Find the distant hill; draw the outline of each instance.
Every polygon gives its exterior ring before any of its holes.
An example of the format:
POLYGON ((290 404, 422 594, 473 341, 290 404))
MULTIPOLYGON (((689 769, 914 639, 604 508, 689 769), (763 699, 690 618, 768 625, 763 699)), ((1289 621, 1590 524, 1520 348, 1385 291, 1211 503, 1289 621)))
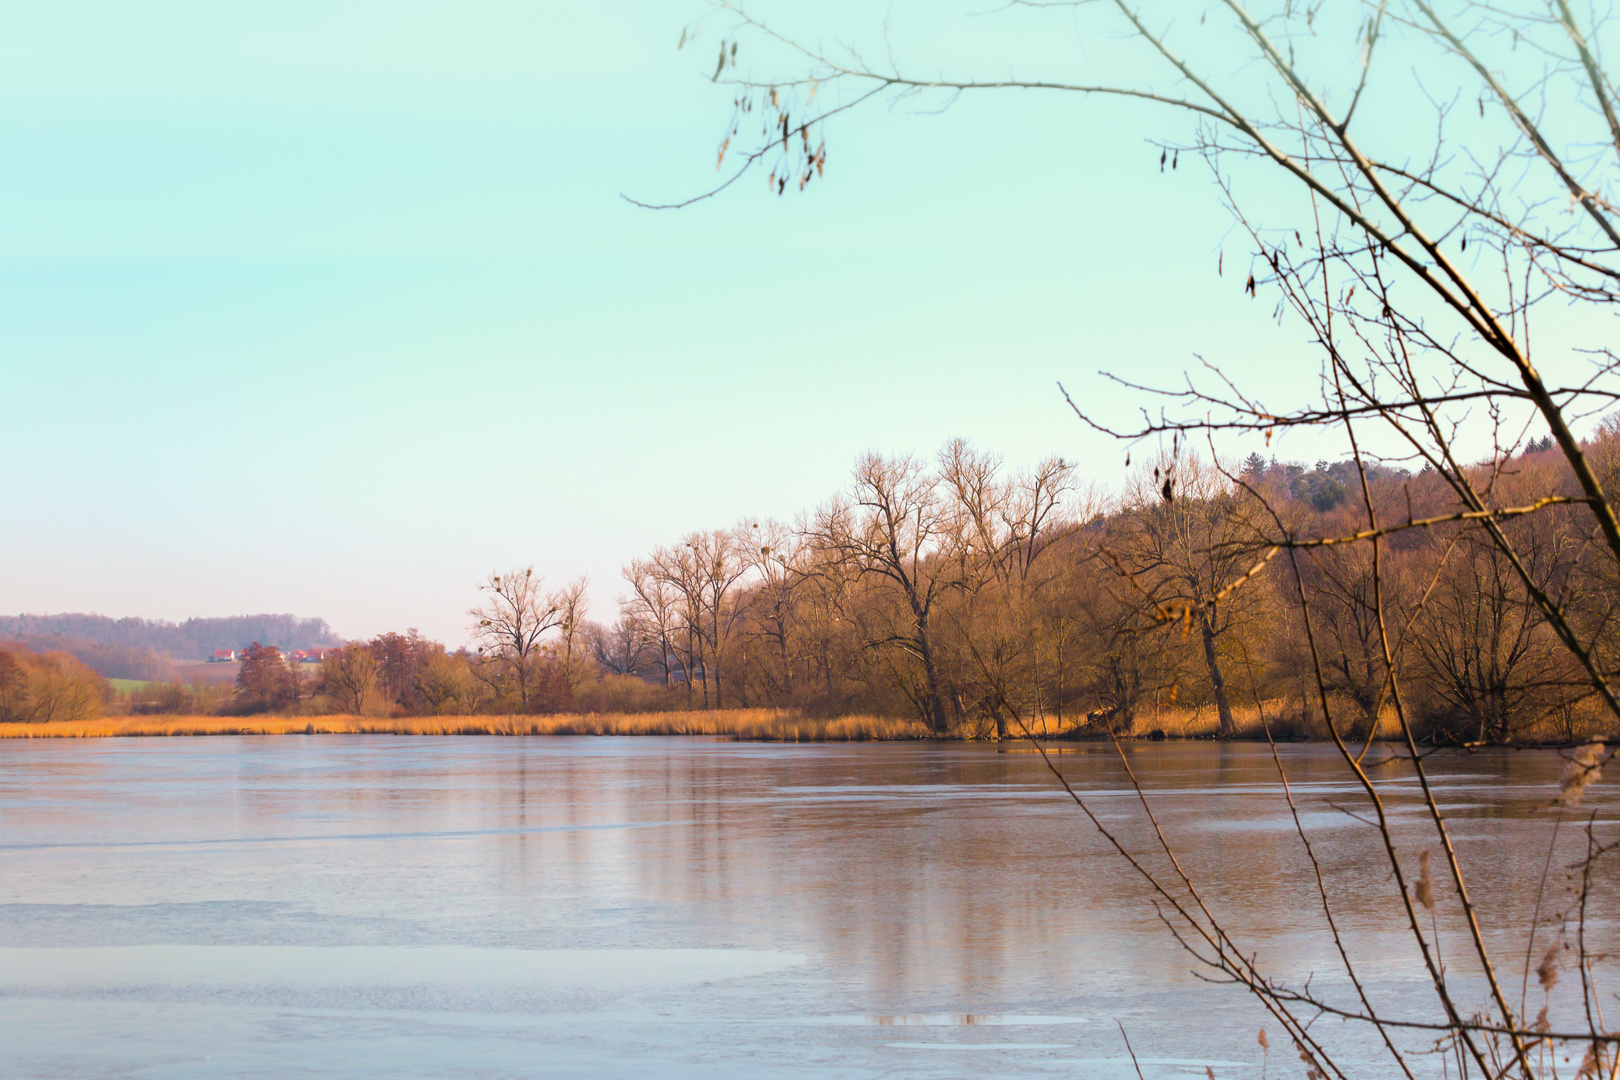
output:
MULTIPOLYGON (((0 640, 18 641, 36 650, 59 649, 77 654, 87 646, 102 646, 104 659, 120 649, 172 659, 203 659, 219 649, 240 649, 255 641, 280 646, 284 651, 342 644, 341 639, 322 618, 302 618, 289 614, 264 614, 188 619, 181 623, 135 618, 114 619, 94 614, 23 615, 0 617, 0 640)), ((120 663, 106 665, 124 667, 134 658, 126 654, 120 663)), ((141 677, 100 671, 106 677, 141 677)), ((97 664, 87 657, 80 657, 95 668, 97 664)))

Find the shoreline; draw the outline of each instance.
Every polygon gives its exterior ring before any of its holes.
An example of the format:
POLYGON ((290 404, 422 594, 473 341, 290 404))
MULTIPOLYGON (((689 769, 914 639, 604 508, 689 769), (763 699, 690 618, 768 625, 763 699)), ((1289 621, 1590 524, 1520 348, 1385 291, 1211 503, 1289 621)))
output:
MULTIPOLYGON (((108 716, 86 721, 35 723, 0 723, 0 739, 153 738, 230 736, 347 735, 535 737, 557 736, 702 737, 742 742, 842 743, 857 742, 998 742, 966 735, 933 736, 920 721, 867 716, 814 719, 770 709, 678 712, 483 716, 367 717, 348 715, 302 716, 108 716)), ((1594 740, 1614 743, 1614 736, 1590 735, 1573 739, 1530 739, 1478 748, 1456 743, 1456 749, 1529 749, 1567 747, 1594 740)), ((1144 730, 1120 738, 1125 742, 1216 742, 1214 734, 1144 730)), ((1048 744, 1108 744, 1107 735, 1074 730, 1042 734, 1037 741, 1048 744)), ((1330 739, 1301 737, 1276 737, 1278 745, 1332 743, 1330 739)), ((1267 742, 1263 734, 1245 730, 1228 742, 1267 742)), ((1383 732, 1373 742, 1404 742, 1383 732)), ((1008 745, 1026 742, 1021 736, 1001 741, 1008 745)))
POLYGON ((764 742, 838 742, 919 740, 931 737, 921 722, 868 716, 811 719, 770 709, 697 712, 468 716, 370 717, 347 715, 299 716, 108 716, 91 720, 39 723, 0 723, 0 739, 250 736, 346 734, 469 736, 705 736, 764 742))

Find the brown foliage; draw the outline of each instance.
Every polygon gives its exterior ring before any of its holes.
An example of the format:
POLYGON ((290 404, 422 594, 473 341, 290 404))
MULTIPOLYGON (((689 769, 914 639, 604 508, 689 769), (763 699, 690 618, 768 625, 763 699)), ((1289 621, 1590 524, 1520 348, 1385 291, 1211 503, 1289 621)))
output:
POLYGON ((0 722, 32 724, 58 722, 82 722, 100 714, 104 702, 110 695, 109 685, 96 673, 69 653, 57 651, 41 654, 19 646, 0 646, 0 722))
POLYGON ((375 650, 362 644, 354 643, 343 647, 327 651, 321 663, 320 691, 334 699, 344 713, 363 714, 379 683, 380 667, 375 650))
MULTIPOLYGON (((1061 461, 1009 474, 997 459, 958 441, 946 446, 933 469, 914 458, 862 457, 849 490, 790 527, 749 521, 724 536, 699 533, 626 569, 632 592, 615 626, 591 631, 606 664, 572 686, 576 701, 668 706, 669 694, 627 694, 602 689, 610 666, 669 687, 695 707, 724 700, 829 715, 852 712, 918 717, 939 733, 1006 738, 1013 710, 1046 732, 1089 722, 1094 732, 1132 733, 1144 711, 1208 707, 1225 737, 1257 737, 1262 729, 1242 719, 1257 700, 1286 701, 1289 729, 1324 736, 1306 626, 1308 612, 1325 683, 1345 732, 1359 737, 1377 730, 1389 707, 1389 677, 1402 679, 1423 736, 1439 741, 1505 741, 1550 729, 1590 730, 1589 689, 1499 550, 1466 521, 1395 531, 1383 542, 1376 579, 1370 545, 1310 543, 1367 527, 1352 463, 1269 464, 1255 456, 1239 470, 1184 455, 1145 466, 1112 503, 1074 488, 1061 461), (1274 559, 1279 528, 1306 542, 1298 560, 1274 559), (706 576, 714 552, 739 551, 739 570, 706 576), (1384 661, 1379 597, 1392 637, 1392 666, 1384 661)), ((1530 575, 1556 594, 1592 638, 1620 643, 1613 575, 1572 510, 1554 510, 1504 523, 1530 575)), ((1467 509, 1440 476, 1368 468, 1368 496, 1383 516, 1446 517, 1467 509)), ((1573 486, 1554 453, 1538 451, 1522 459, 1474 467, 1499 498, 1513 500, 1573 486)), ((1593 444, 1599 461, 1612 435, 1593 444)))
POLYGON ((289 668, 279 649, 256 641, 242 651, 236 679, 236 708, 243 713, 267 712, 286 708, 297 703, 302 695, 302 680, 297 672, 289 668))

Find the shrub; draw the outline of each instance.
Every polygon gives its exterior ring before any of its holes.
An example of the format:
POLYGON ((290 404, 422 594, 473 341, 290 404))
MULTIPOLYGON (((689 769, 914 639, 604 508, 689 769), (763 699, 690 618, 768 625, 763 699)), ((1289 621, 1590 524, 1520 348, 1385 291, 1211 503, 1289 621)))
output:
POLYGON ((209 711, 198 688, 187 686, 176 679, 166 682, 151 682, 144 687, 131 692, 129 696, 129 707, 131 712, 138 715, 168 715, 199 714, 209 711))
POLYGON ((638 713, 672 711, 680 707, 679 690, 653 683, 634 675, 604 674, 600 678, 587 681, 576 690, 574 696, 577 710, 589 713, 638 713))
POLYGON ((242 651, 240 667, 237 674, 235 693, 237 711, 244 714, 281 710, 296 705, 302 695, 302 678, 297 672, 289 668, 279 649, 255 642, 242 651))
POLYGON ((66 652, 35 653, 19 646, 0 649, 0 722, 41 723, 55 721, 84 721, 100 715, 103 703, 110 694, 110 686, 100 675, 66 652))

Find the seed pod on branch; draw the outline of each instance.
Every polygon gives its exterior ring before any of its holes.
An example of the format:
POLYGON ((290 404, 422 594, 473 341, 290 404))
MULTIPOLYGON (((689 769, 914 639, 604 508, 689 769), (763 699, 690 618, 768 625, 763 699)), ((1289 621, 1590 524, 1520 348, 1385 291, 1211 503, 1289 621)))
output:
POLYGON ((1536 969, 1537 978, 1541 989, 1545 992, 1549 992, 1555 987, 1559 977, 1559 961, 1560 945, 1559 941, 1554 941, 1549 947, 1541 959, 1536 969))
POLYGON ((1590 742, 1579 748, 1570 760, 1560 779, 1560 792, 1554 802, 1564 806, 1574 806, 1578 804, 1586 788, 1600 778, 1605 746, 1602 742, 1590 742))
POLYGON ((1432 913, 1435 905, 1433 890, 1433 879, 1431 869, 1431 859, 1430 852, 1426 850, 1420 854, 1420 872, 1415 888, 1415 898, 1421 906, 1432 913))

